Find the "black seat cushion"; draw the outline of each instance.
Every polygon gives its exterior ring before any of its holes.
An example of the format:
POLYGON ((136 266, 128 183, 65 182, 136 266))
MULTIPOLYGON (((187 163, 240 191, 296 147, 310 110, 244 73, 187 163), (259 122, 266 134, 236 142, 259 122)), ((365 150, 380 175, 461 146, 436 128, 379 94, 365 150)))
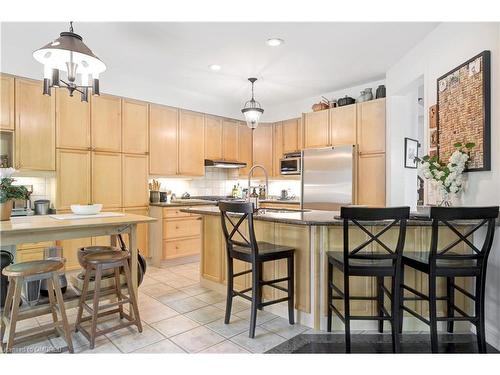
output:
MULTIPOLYGON (((294 248, 265 242, 257 242, 258 248, 258 259, 263 261, 270 260, 274 260, 286 258, 292 255, 295 250, 294 248)), ((234 246, 232 253, 234 258, 249 262, 251 262, 251 249, 246 247, 240 246, 234 246)))
MULTIPOLYGON (((451 275, 455 272, 457 276, 462 275, 475 275, 478 271, 477 264, 477 260, 473 259, 437 259, 436 264, 436 271, 438 275, 442 274, 446 276, 451 275)), ((403 252, 403 264, 407 265, 423 272, 429 273, 430 251, 420 251, 418 252, 403 252)), ((446 255, 460 255, 450 251, 446 255)))
MULTIPOLYGON (((349 273, 353 275, 366 276, 390 276, 394 274, 393 259, 349 259, 349 273)), ((330 251, 326 253, 329 261, 331 263, 338 268, 345 272, 344 257, 344 253, 341 251, 330 251)))

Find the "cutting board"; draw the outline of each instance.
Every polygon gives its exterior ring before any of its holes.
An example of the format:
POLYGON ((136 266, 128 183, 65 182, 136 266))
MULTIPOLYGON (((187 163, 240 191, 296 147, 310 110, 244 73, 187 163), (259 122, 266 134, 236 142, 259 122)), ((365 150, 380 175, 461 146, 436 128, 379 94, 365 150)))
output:
POLYGON ((112 217, 118 217, 125 216, 125 214, 123 213, 109 212, 103 212, 98 214, 90 215, 83 215, 69 214, 65 214, 49 215, 51 218, 59 220, 66 220, 87 219, 101 218, 112 217))

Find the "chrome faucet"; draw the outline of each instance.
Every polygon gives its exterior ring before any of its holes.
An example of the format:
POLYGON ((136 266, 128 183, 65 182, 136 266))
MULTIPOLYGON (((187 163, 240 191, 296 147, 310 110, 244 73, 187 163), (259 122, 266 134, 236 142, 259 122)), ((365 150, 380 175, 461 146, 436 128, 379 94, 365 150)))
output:
POLYGON ((266 169, 261 165, 257 164, 258 165, 253 165, 249 171, 248 176, 248 200, 250 200, 250 196, 251 192, 250 193, 251 185, 251 179, 254 169, 259 168, 263 170, 264 172, 266 181, 266 185, 265 198, 267 198, 268 194, 269 185, 268 184, 268 173, 266 169))

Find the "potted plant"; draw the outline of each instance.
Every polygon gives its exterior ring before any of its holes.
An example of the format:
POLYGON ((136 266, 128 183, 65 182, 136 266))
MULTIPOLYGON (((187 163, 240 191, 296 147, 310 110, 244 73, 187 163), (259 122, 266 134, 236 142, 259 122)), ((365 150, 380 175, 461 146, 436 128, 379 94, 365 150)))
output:
POLYGON ((458 142, 454 144, 455 150, 450 157, 448 163, 439 160, 437 156, 431 156, 427 155, 418 160, 421 162, 420 169, 421 175, 426 179, 430 180, 432 184, 436 187, 441 197, 438 206, 451 206, 452 198, 463 190, 463 173, 470 158, 470 150, 476 145, 473 143, 464 143, 458 142))
POLYGON ((11 176, 17 171, 13 168, 0 168, 0 180, 1 178, 0 187, 0 220, 10 220, 11 213, 13 205, 13 200, 18 199, 28 199, 30 195, 26 187, 22 186, 16 186, 11 184, 15 181, 11 176))

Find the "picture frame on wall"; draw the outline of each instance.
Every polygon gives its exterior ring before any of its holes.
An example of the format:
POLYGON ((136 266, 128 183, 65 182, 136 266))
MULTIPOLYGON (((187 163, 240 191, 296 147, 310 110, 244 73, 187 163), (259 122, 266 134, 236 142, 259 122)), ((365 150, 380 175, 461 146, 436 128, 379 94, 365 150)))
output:
POLYGON ((418 150, 420 146, 420 145, 419 141, 414 139, 405 137, 405 148, 404 167, 407 168, 412 169, 416 169, 418 164, 418 150))
POLYGON ((481 171, 491 171, 491 76, 490 67, 491 51, 485 50, 455 68, 437 79, 437 145, 436 149, 438 158, 446 162, 455 150, 454 144, 459 142, 464 144, 470 142, 474 143, 475 147, 470 151, 470 158, 466 172, 481 171))

